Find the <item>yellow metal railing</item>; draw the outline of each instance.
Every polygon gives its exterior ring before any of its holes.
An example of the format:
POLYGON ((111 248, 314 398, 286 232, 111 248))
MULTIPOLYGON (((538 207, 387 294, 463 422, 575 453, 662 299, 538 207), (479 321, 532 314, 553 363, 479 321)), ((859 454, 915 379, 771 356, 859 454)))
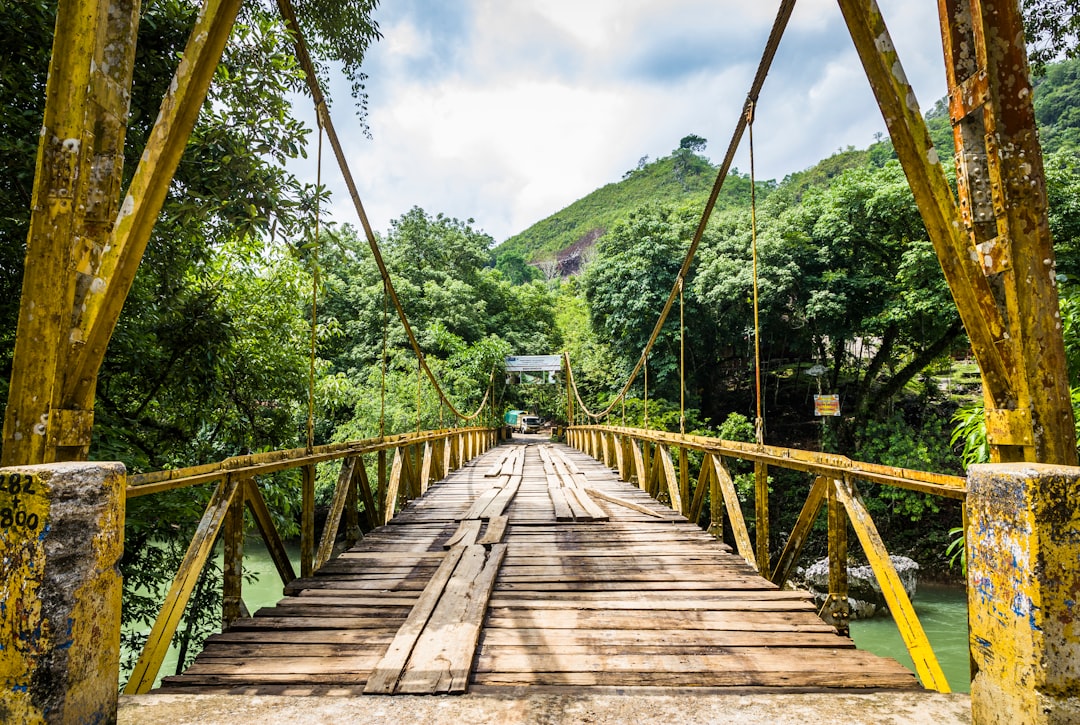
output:
POLYGON ((828 511, 829 595, 821 612, 822 617, 846 634, 849 617, 847 590, 847 526, 849 521, 870 563, 923 686, 942 692, 949 692, 948 684, 855 482, 861 480, 961 500, 966 498, 966 478, 859 462, 839 455, 722 440, 708 437, 612 426, 573 426, 567 430, 567 442, 619 472, 621 480, 633 482, 655 498, 665 492, 673 508, 697 523, 702 512, 707 491, 711 495, 710 532, 718 538, 722 535, 723 513, 727 512, 739 555, 775 584, 783 585, 793 573, 811 529, 823 505, 828 511), (809 473, 813 478, 805 504, 775 565, 770 568, 767 525, 768 511, 767 489, 755 484, 756 540, 751 540, 726 458, 753 462, 756 482, 766 481, 770 466, 809 473), (704 456, 696 483, 692 487, 687 464, 687 451, 698 451, 704 456))
POLYGON ((289 469, 302 470, 301 551, 301 576, 308 576, 330 559, 343 522, 346 545, 352 545, 360 536, 360 514, 366 517, 369 529, 390 521, 399 507, 424 493, 431 482, 440 479, 497 443, 500 429, 476 427, 429 431, 236 457, 216 463, 130 476, 126 493, 128 499, 217 481, 217 485, 123 692, 138 695, 151 689, 200 574, 212 552, 219 533, 224 541, 223 587, 223 628, 242 616, 242 565, 245 509, 250 513, 285 586, 297 576, 258 484, 257 477, 289 469), (340 460, 341 466, 326 522, 316 547, 314 516, 315 464, 340 460), (376 456, 377 481, 370 480, 364 458, 367 454, 376 456))

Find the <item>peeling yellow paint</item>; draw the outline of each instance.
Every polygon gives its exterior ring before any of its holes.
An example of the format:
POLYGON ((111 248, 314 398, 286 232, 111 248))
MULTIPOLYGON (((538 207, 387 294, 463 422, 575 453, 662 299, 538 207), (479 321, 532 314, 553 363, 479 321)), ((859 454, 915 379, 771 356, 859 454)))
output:
POLYGON ((64 463, 0 469, 0 644, 0 721, 15 723, 64 722, 104 722, 115 716, 119 652, 120 609, 122 588, 117 567, 122 551, 125 476, 121 464, 64 463))
POLYGON ((972 467, 968 505, 968 575, 971 652, 977 671, 972 687, 974 721, 980 723, 1059 723, 1080 721, 1080 702, 1076 697, 1080 681, 1080 571, 1080 468, 1019 463, 972 467))

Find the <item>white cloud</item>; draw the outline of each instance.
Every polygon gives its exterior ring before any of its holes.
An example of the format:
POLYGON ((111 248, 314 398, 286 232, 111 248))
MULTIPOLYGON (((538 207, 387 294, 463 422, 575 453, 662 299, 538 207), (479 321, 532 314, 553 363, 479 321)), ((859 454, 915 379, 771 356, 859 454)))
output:
POLYGON ((429 52, 431 39, 422 34, 413 22, 406 18, 383 30, 384 38, 380 43, 384 49, 387 58, 391 63, 396 59, 414 59, 422 57, 429 52))
MULTIPOLYGON (((706 0, 591 0, 475 1, 434 5, 435 0, 418 0, 382 6, 377 16, 385 38, 371 50, 365 68, 369 75, 371 141, 349 132, 342 102, 338 123, 373 226, 380 231, 412 205, 462 218, 470 218, 500 241, 608 182, 616 181, 644 155, 666 156, 688 132, 708 137, 710 157, 718 161, 726 147, 773 19, 776 3, 706 0)), ((803 0, 798 7, 761 99, 755 134, 759 178, 779 177, 805 167, 846 145, 865 146, 884 125, 834 0, 803 0)), ((935 4, 891 0, 881 5, 924 108, 945 92, 935 4)), ((334 173, 323 171, 336 194, 335 217, 341 222, 355 218, 334 173)), ((745 147, 736 162, 746 169, 745 147)))

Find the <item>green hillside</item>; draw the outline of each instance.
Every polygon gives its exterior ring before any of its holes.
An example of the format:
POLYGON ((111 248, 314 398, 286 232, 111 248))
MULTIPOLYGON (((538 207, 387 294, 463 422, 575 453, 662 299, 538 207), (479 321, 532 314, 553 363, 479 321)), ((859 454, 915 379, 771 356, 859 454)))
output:
MULTIPOLYGON (((495 250, 497 266, 511 281, 520 282, 546 274, 565 276, 576 272, 593 244, 617 223, 646 203, 704 205, 718 169, 699 153, 705 142, 698 136, 686 136, 672 154, 647 164, 644 160, 618 182, 607 184, 500 244, 495 250)), ((1035 79, 1034 100, 1043 149, 1048 154, 1080 146, 1079 105, 1073 101, 1080 96, 1080 60, 1071 60, 1049 66, 1045 75, 1035 79)), ((887 137, 864 149, 848 148, 782 180, 781 189, 798 199, 809 187, 827 186, 832 179, 846 170, 868 165, 879 167, 896 156, 887 137)), ((953 153, 952 130, 944 98, 927 111, 926 118, 933 141, 944 159, 953 153)), ((749 204, 749 177, 735 172, 728 177, 717 204, 717 210, 749 204)), ((759 182, 759 194, 767 193, 778 186, 774 181, 759 182)))
MULTIPOLYGON (((649 202, 704 204, 711 190, 718 169, 696 151, 704 147, 704 140, 688 135, 680 147, 667 156, 650 163, 642 163, 635 169, 627 173, 621 181, 606 185, 505 241, 496 248, 497 266, 512 278, 523 276, 523 263, 534 263, 568 256, 584 247, 589 247, 601 235, 635 209, 649 202)), ((718 209, 749 203, 749 177, 736 173, 729 175, 717 204, 718 209)), ((575 267, 561 272, 574 272, 575 267)))
POLYGON ((1071 60, 1048 66, 1045 75, 1036 79, 1033 98, 1040 139, 1044 152, 1050 154, 1065 149, 1075 152, 1080 146, 1080 84, 1080 60, 1071 60))

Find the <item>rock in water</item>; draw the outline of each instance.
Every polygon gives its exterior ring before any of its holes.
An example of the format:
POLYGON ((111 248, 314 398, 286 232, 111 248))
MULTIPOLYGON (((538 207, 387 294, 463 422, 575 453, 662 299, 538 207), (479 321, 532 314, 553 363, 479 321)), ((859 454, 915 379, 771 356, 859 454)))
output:
MULTIPOLYGON (((853 620, 870 618, 888 609, 880 586, 870 566, 848 567, 848 584, 849 604, 853 620)), ((829 574, 828 559, 824 557, 802 572, 804 583, 814 595, 816 603, 820 607, 828 596, 829 574)), ((892 563, 909 598, 913 599, 916 593, 919 565, 911 558, 900 556, 890 556, 892 563)))

